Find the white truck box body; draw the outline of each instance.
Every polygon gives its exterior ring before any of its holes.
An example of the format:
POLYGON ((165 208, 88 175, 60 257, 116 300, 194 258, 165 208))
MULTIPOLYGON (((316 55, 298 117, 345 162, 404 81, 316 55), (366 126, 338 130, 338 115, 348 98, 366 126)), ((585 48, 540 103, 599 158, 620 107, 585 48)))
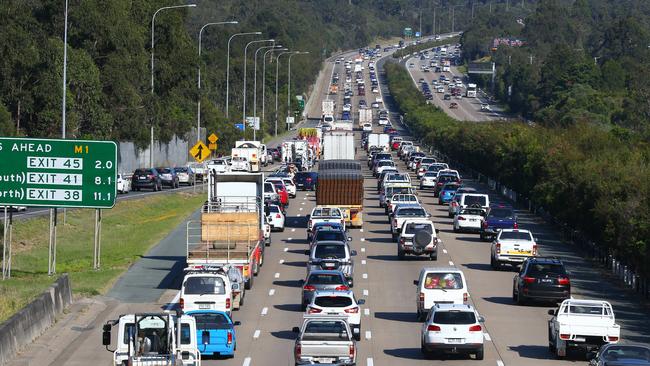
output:
POLYGON ((347 132, 330 132, 323 135, 323 159, 326 160, 341 159, 350 160, 354 160, 355 151, 354 150, 354 134, 347 132))

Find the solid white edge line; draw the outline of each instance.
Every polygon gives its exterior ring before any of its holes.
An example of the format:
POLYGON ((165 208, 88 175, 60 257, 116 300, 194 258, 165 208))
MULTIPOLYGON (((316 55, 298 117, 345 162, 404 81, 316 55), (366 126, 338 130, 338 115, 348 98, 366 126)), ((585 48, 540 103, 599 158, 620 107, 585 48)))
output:
POLYGON ((496 361, 497 365, 498 366, 505 366, 503 361, 502 360, 498 360, 496 361))
POLYGON ((261 312, 262 317, 263 316, 267 314, 268 312, 268 307, 264 307, 261 312))
POLYGON ((259 338, 261 332, 258 328, 258 330, 255 330, 253 337, 255 339, 259 338))
POLYGON ((246 357, 243 362, 242 366, 250 366, 251 362, 251 357, 246 357))
POLYGON ((490 337, 489 333, 485 332, 484 335, 485 340, 487 341, 491 341, 491 337, 490 337))
POLYGON ((367 358, 367 362, 366 365, 369 366, 374 366, 373 359, 371 358, 367 358))

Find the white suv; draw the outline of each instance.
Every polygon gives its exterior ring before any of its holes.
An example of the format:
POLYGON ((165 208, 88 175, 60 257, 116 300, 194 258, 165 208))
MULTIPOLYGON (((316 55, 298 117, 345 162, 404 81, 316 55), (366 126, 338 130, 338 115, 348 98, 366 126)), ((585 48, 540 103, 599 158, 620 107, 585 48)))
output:
POLYGON ((179 304, 181 309, 185 312, 193 310, 216 310, 225 312, 230 316, 232 309, 232 286, 227 273, 222 269, 194 269, 188 268, 182 283, 179 304))
POLYGON ((477 360, 484 360, 484 341, 483 328, 480 323, 485 321, 471 305, 447 304, 440 304, 434 306, 428 314, 425 322, 422 327, 421 348, 423 355, 427 358, 432 358, 446 352, 474 354, 477 360))
POLYGON ((364 299, 356 300, 352 291, 334 291, 326 290, 324 291, 316 291, 311 301, 306 309, 306 314, 321 314, 345 316, 352 330, 354 338, 359 341, 361 337, 361 313, 359 305, 366 304, 364 299))

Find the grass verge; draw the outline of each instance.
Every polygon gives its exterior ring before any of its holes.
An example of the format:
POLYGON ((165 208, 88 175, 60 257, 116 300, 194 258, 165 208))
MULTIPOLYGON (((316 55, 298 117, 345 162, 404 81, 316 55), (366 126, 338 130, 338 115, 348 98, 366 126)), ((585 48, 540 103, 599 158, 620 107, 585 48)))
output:
MULTIPOLYGON (((101 261, 101 269, 97 271, 92 269, 93 257, 94 211, 85 209, 68 210, 65 225, 60 213, 57 237, 57 273, 69 273, 74 295, 89 296, 105 293, 119 276, 152 247, 166 236, 204 201, 204 195, 182 192, 162 195, 155 195, 140 199, 119 201, 112 210, 103 210, 101 261)), ((12 279, 0 282, 0 322, 4 321, 35 298, 53 282, 53 278, 47 275, 49 216, 14 222, 13 245, 12 279)))

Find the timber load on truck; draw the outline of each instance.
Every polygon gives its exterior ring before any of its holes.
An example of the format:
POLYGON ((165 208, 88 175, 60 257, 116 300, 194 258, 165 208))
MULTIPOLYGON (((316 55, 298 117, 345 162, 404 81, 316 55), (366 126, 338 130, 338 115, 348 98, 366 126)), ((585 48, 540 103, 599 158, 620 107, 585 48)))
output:
POLYGON ((316 194, 316 202, 317 206, 330 207, 337 207, 344 211, 345 215, 346 225, 353 227, 362 227, 363 223, 363 186, 364 178, 361 172, 361 165, 359 161, 353 160, 324 160, 319 163, 319 173, 316 194))

